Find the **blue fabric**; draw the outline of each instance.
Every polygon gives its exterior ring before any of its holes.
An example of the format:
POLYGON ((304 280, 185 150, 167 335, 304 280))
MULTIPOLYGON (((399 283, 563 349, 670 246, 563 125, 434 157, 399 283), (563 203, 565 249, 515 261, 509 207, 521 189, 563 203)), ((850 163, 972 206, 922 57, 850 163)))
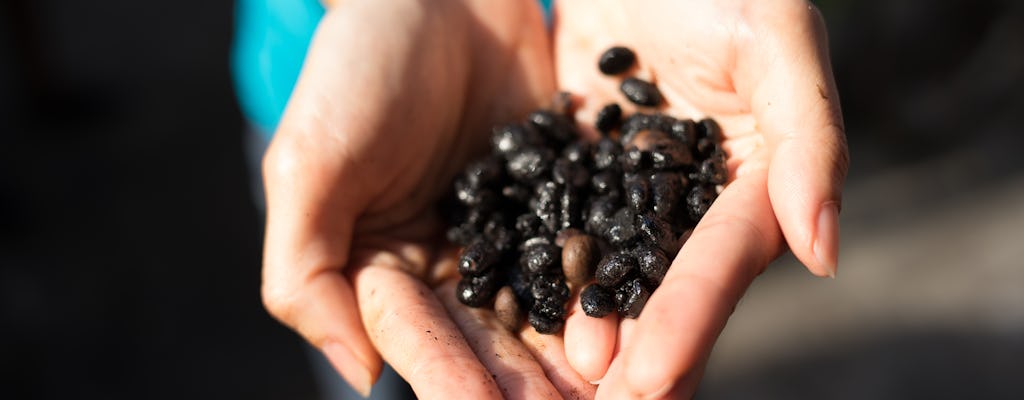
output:
MULTIPOLYGON (((275 131, 299 74, 311 39, 318 23, 325 11, 318 0, 237 0, 235 15, 235 33, 231 64, 236 90, 243 115, 268 139, 275 131)), ((550 13, 551 0, 539 0, 544 7, 546 15, 550 13)))
POLYGON ((539 0, 542 5, 546 16, 550 16, 550 12, 552 0, 539 0))
POLYGON ((316 27, 324 12, 319 0, 240 0, 236 3, 235 18, 235 35, 232 53, 232 68, 236 89, 243 114, 269 138, 275 130, 299 75, 308 46, 316 27))

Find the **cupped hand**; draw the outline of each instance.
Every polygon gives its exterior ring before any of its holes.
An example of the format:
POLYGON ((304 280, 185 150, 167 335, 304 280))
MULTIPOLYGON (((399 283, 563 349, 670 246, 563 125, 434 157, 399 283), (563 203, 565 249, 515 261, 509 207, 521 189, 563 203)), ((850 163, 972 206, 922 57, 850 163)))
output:
POLYGON ((319 26, 294 93, 263 163, 268 203, 262 294, 269 312, 321 349, 339 372, 356 388, 366 394, 379 373, 384 358, 407 380, 420 398, 443 398, 456 394, 465 398, 524 398, 591 397, 596 389, 577 375, 565 360, 560 337, 538 335, 529 329, 516 334, 500 328, 491 311, 468 309, 454 299, 454 252, 446 248, 434 205, 458 170, 471 158, 484 152, 492 124, 518 119, 549 100, 555 89, 549 43, 538 6, 531 0, 496 2, 487 0, 387 1, 358 0, 341 3, 328 11, 319 26))
POLYGON ((587 0, 556 1, 554 53, 558 86, 585 99, 576 118, 586 124, 605 103, 629 104, 619 92, 620 79, 601 75, 596 68, 597 56, 610 46, 621 45, 635 49, 639 64, 630 74, 656 83, 667 102, 660 110, 682 118, 713 117, 722 127, 731 180, 676 257, 666 277, 637 320, 596 319, 585 316, 577 306, 566 323, 565 342, 568 361, 588 380, 601 380, 598 397, 617 399, 635 397, 687 397, 693 394, 714 343, 746 288, 787 246, 815 276, 834 276, 837 264, 840 196, 849 160, 839 103, 830 67, 824 23, 816 9, 804 0, 661 1, 587 0))

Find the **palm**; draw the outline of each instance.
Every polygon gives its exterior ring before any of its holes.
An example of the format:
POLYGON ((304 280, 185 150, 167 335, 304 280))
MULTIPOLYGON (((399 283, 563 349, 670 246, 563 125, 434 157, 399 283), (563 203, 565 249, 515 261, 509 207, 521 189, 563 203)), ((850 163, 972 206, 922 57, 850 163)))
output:
POLYGON ((739 85, 749 84, 752 77, 740 76, 746 71, 737 69, 738 47, 735 25, 743 24, 735 12, 716 2, 659 2, 665 4, 636 6, 615 1, 604 1, 599 5, 570 0, 561 2, 558 10, 560 17, 556 26, 555 50, 556 72, 560 87, 580 95, 586 100, 580 110, 579 120, 592 119, 598 109, 610 102, 617 102, 629 111, 635 109, 619 91, 619 79, 602 75, 596 68, 597 55, 614 45, 624 45, 633 49, 638 55, 639 66, 633 73, 657 84, 666 101, 666 107, 659 110, 678 117, 698 119, 708 116, 716 119, 722 127, 731 171, 748 160, 765 157, 767 139, 758 129, 751 105, 749 89, 739 85), (672 22, 650 18, 670 17, 681 16, 672 22))
POLYGON ((264 296, 271 311, 323 350, 350 382, 360 385, 377 373, 382 355, 425 398, 461 391, 470 397, 493 397, 495 388, 514 398, 556 397, 556 391, 585 393, 594 389, 584 381, 560 378, 567 367, 562 356, 557 339, 532 337, 524 343, 496 325, 488 313, 462 307, 455 302, 452 277, 453 253, 445 252, 441 230, 432 208, 458 169, 483 151, 492 125, 516 119, 550 99, 555 87, 546 36, 538 10, 530 2, 451 1, 430 3, 349 3, 327 14, 319 27, 298 85, 267 157, 268 218, 264 296))
POLYGON ((626 113, 636 110, 619 91, 620 79, 602 75, 596 67, 597 56, 610 46, 623 45, 635 50, 639 66, 629 73, 657 84, 666 102, 659 111, 683 118, 715 118, 722 128, 731 182, 676 258, 660 290, 653 294, 642 316, 637 321, 592 320, 578 314, 571 315, 566 328, 566 350, 570 361, 586 379, 606 378, 599 395, 624 396, 627 379, 631 390, 649 394, 665 387, 692 393, 711 347, 734 306, 753 278, 784 248, 780 222, 795 253, 819 276, 830 272, 809 250, 816 234, 807 232, 803 214, 817 211, 822 198, 838 197, 837 193, 820 193, 822 188, 837 190, 845 171, 845 161, 834 158, 846 151, 841 134, 832 137, 841 121, 831 79, 820 21, 808 4, 800 0, 766 4, 755 1, 678 1, 564 0, 557 3, 554 46, 556 77, 560 88, 579 94, 584 100, 576 119, 588 124, 599 109, 611 101, 622 105, 626 113), (818 187, 799 186, 824 176, 818 187), (644 362, 628 362, 630 358, 642 357, 644 362), (808 135, 807 128, 823 130, 808 135))

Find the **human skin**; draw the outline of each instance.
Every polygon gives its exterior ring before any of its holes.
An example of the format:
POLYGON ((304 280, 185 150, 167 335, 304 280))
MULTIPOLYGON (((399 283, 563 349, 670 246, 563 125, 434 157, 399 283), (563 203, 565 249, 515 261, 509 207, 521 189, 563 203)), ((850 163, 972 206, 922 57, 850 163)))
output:
POLYGON ((303 72, 264 162, 268 207, 262 294, 268 311, 319 348, 356 389, 366 393, 386 359, 423 399, 461 394, 468 398, 624 397, 643 394, 688 396, 694 391, 710 349, 747 285, 787 246, 818 276, 834 275, 837 256, 839 198, 846 167, 845 139, 820 20, 804 1, 711 1, 639 2, 559 0, 552 49, 534 0, 360 1, 337 4, 327 12, 313 41, 303 72), (638 320, 591 319, 576 311, 568 318, 565 337, 537 334, 527 326, 515 333, 501 329, 491 311, 464 307, 454 299, 454 250, 446 245, 433 206, 463 164, 484 152, 491 125, 514 120, 547 103, 557 86, 584 98, 578 117, 584 124, 608 100, 626 104, 617 91, 617 81, 597 74, 596 55, 614 43, 635 48, 641 62, 636 74, 656 81, 667 99, 666 113, 689 117, 713 116, 722 124, 732 180, 675 260, 667 277, 638 320), (599 390, 587 381, 602 378, 599 390))
POLYGON ((612 102, 630 105, 618 91, 619 79, 601 75, 595 66, 597 55, 614 44, 628 46, 637 53, 639 65, 629 73, 656 82, 667 103, 660 111, 680 117, 716 119, 722 128, 730 175, 729 183, 675 258, 667 275, 637 320, 618 320, 613 316, 598 319, 585 316, 576 302, 566 324, 565 341, 568 360, 585 379, 602 382, 597 397, 615 399, 638 397, 692 397, 712 347, 739 300, 753 279, 787 248, 816 276, 835 276, 838 256, 838 212, 849 159, 838 98, 830 65, 823 19, 810 3, 800 0, 747 1, 667 0, 561 0, 556 3, 554 42, 557 85, 585 99, 576 118, 586 125, 603 105, 612 102))
POLYGON ((555 88, 548 36, 537 3, 531 0, 494 2, 489 0, 394 1, 352 0, 331 7, 318 27, 296 88, 263 162, 268 204, 262 295, 268 311, 323 352, 342 376, 364 395, 368 392, 386 359, 410 384, 420 398, 439 398, 458 393, 466 398, 530 398, 593 397, 595 389, 567 364, 559 337, 545 336, 526 329, 521 333, 501 329, 492 312, 465 308, 454 299, 454 249, 444 243, 443 229, 433 207, 457 171, 473 157, 484 153, 492 124, 514 120, 549 101, 555 88))

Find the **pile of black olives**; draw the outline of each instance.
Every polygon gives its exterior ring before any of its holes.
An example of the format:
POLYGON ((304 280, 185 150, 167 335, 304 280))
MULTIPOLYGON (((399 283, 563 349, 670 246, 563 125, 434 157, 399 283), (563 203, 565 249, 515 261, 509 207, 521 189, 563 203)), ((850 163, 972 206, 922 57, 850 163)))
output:
MULTIPOLYGON (((608 104, 597 114, 595 126, 602 134, 596 144, 579 138, 567 93, 558 95, 552 108, 531 112, 525 122, 494 127, 492 134, 492 153, 468 165, 454 181, 454 194, 443 209, 449 224, 447 239, 463 248, 457 266, 462 277, 455 293, 462 303, 476 308, 493 304, 498 317, 509 329, 518 329, 524 309, 531 325, 540 333, 557 333, 563 328, 570 291, 581 288, 581 306, 587 315, 600 318, 616 310, 624 317, 635 318, 664 277, 675 254, 713 202, 727 178, 726 155, 722 149, 720 129, 713 120, 678 119, 658 112, 637 112, 625 118, 618 104, 608 104)), ((620 85, 625 98, 642 107, 658 107, 664 100, 654 84, 626 76, 620 85)), ((636 57, 628 48, 614 47, 600 57, 599 69, 607 75, 621 75, 632 69, 636 57)))

